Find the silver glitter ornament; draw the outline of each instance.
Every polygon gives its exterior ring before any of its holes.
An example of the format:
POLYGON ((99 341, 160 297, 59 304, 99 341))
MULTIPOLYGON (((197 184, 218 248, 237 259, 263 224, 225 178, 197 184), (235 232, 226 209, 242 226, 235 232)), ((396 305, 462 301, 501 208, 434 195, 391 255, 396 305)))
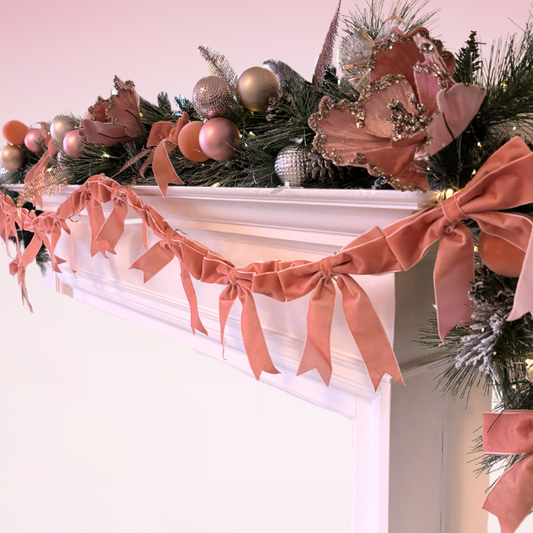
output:
POLYGON ((199 80, 193 89, 192 102, 194 108, 203 118, 213 118, 223 116, 228 112, 233 99, 233 95, 232 90, 227 82, 221 78, 214 76, 209 76, 199 80))
POLYGON ((53 139, 62 146, 65 135, 70 131, 74 130, 76 126, 76 122, 72 117, 66 116, 58 116, 51 124, 50 129, 50 133, 53 139))
POLYGON ((307 155, 307 151, 306 147, 296 144, 290 144, 281 150, 276 157, 275 164, 275 170, 277 175, 286 186, 291 187, 300 187, 306 174, 307 155))

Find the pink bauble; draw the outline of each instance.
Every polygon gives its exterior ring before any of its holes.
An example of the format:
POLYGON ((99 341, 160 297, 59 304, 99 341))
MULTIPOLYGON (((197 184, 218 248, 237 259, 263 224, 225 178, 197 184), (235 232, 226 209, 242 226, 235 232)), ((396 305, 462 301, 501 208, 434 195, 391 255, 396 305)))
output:
POLYGON ((29 129, 24 139, 24 144, 28 150, 36 154, 40 154, 44 152, 39 142, 43 140, 42 131, 39 129, 29 129))
POLYGON ((6 123, 5 123, 2 129, 2 134, 7 142, 13 145, 23 145, 24 143, 25 136, 28 131, 28 127, 20 121, 16 120, 12 120, 6 123))
POLYGON ((83 140, 80 134, 80 130, 73 130, 66 133, 63 142, 63 148, 65 152, 69 157, 74 158, 79 157, 83 140))
POLYGON ((205 123, 200 131, 199 138, 200 147, 206 155, 215 160, 224 160, 233 156, 236 152, 239 146, 241 137, 240 133, 236 125, 228 119, 222 118, 213 118, 205 123))
POLYGON ((203 122, 199 121, 193 121, 185 125, 181 130, 178 137, 178 147, 182 154, 188 159, 195 162, 202 162, 207 160, 210 158, 201 149, 199 142, 199 134, 203 126, 203 122))

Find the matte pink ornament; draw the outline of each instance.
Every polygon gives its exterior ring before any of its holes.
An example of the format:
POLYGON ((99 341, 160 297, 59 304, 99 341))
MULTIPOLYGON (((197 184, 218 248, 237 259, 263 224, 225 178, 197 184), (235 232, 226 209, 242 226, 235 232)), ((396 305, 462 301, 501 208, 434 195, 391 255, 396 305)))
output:
POLYGON ((236 125, 228 119, 222 118, 213 118, 205 123, 201 129, 199 135, 199 141, 201 149, 206 155, 215 160, 223 160, 228 159, 235 154, 240 144, 241 135, 236 125))
POLYGON ((65 152, 68 156, 72 158, 76 158, 80 156, 81 149, 83 138, 81 135, 80 130, 72 130, 65 135, 63 142, 63 148, 65 152))
POLYGON ((41 148, 40 141, 44 141, 43 140, 42 130, 34 128, 28 131, 24 139, 24 144, 28 150, 36 154, 40 154, 43 153, 43 149, 41 148))

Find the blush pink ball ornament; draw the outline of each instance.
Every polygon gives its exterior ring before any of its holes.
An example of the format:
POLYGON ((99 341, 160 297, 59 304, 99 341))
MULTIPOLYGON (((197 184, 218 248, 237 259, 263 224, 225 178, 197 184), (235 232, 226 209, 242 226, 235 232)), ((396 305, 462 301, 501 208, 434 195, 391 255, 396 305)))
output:
POLYGON ((43 140, 42 131, 39 129, 34 128, 29 130, 25 136, 24 140, 24 144, 28 150, 36 154, 40 154, 43 153, 43 149, 41 147, 40 142, 43 140))
POLYGON ((79 130, 74 130, 67 132, 63 140, 63 148, 65 152, 68 156, 72 158, 76 158, 80 156, 83 139, 82 138, 79 130))
POLYGON ((240 143, 241 135, 236 125, 228 119, 222 118, 213 118, 205 123, 201 129, 199 135, 199 141, 202 151, 211 158, 218 161, 228 159, 236 153, 240 143))

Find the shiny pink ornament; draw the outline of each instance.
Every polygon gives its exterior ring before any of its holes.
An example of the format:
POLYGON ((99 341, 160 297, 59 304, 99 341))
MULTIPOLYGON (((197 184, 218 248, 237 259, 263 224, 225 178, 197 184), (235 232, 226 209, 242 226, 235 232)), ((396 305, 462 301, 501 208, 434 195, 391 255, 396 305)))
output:
POLYGON ((201 149, 206 155, 215 160, 223 160, 228 159, 236 153, 240 143, 241 135, 236 125, 228 119, 222 118, 213 118, 205 123, 201 129, 199 135, 199 141, 201 149))
POLYGON ((83 140, 79 130, 72 130, 65 135, 63 142, 63 148, 66 154, 70 157, 75 158, 79 157, 83 140))
POLYGON ((40 154, 43 153, 43 149, 41 147, 40 142, 43 141, 43 137, 41 129, 29 129, 24 139, 24 144, 28 150, 36 154, 40 154))

